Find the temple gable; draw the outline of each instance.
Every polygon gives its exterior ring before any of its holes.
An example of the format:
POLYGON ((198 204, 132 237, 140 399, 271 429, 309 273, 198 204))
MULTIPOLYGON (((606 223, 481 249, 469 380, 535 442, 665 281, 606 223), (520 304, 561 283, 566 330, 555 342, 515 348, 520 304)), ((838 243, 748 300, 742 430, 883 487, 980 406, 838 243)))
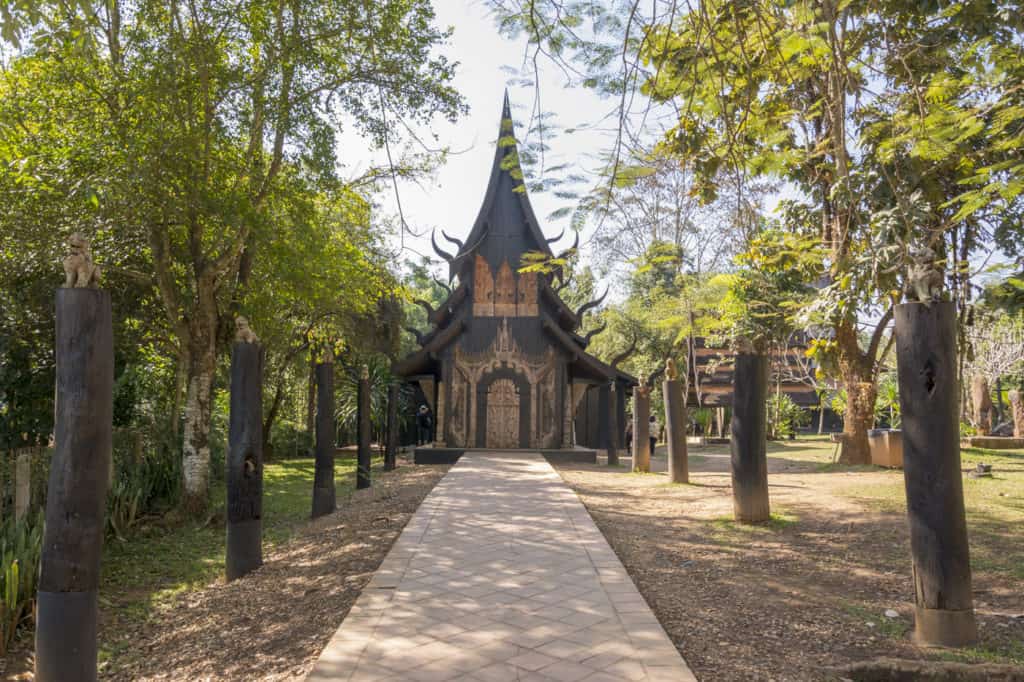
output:
POLYGON ((455 254, 446 253, 432 236, 433 249, 448 263, 451 295, 429 322, 436 327, 424 333, 416 330, 422 349, 395 364, 395 373, 416 382, 436 413, 435 445, 450 448, 519 448, 542 449, 570 448, 576 443, 573 431, 580 391, 616 383, 625 392, 636 380, 584 352, 590 339, 575 334, 583 313, 601 301, 590 302, 574 312, 560 299, 553 284, 562 282, 560 272, 519 272, 527 252, 538 252, 552 259, 553 255, 532 209, 525 189, 504 160, 516 147, 503 142, 514 136, 508 100, 506 96, 489 183, 478 217, 464 240, 442 231, 441 236, 458 248, 455 254))

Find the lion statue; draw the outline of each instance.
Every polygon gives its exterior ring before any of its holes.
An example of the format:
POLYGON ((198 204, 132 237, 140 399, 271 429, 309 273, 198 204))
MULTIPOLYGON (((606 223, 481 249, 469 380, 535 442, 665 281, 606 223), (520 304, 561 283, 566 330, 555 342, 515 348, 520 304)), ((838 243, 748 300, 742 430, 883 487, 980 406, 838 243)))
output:
POLYGON ((63 259, 63 266, 66 277, 64 288, 94 288, 98 285, 101 272, 99 267, 93 262, 90 250, 90 240, 80 233, 76 232, 69 237, 70 254, 63 259))
POLYGON ((940 300, 943 286, 943 275, 937 264, 935 251, 926 245, 918 248, 910 249, 908 253, 909 259, 906 282, 908 299, 921 302, 927 305, 940 300))
POLYGON ((251 343, 257 343, 259 339, 249 325, 247 318, 243 316, 237 316, 235 320, 235 338, 236 342, 251 343))

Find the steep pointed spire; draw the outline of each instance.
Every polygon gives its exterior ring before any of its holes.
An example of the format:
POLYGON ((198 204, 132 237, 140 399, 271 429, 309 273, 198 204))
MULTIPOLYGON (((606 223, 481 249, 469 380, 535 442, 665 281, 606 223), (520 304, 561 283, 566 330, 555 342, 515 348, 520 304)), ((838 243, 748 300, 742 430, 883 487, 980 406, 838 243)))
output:
POLYGON ((517 150, 518 142, 515 138, 515 131, 511 111, 510 99, 507 87, 504 94, 501 117, 499 123, 497 156, 499 159, 517 150))
MULTIPOLYGON (((503 94, 501 117, 493 161, 484 198, 473 226, 449 264, 453 274, 466 274, 461 272, 471 262, 470 255, 475 251, 490 261, 492 267, 499 267, 500 263, 507 260, 514 267, 518 267, 521 254, 527 251, 538 251, 552 258, 553 253, 530 204, 523 177, 519 169, 509 168, 505 162, 508 155, 516 153, 518 144, 516 140, 508 89, 503 94)), ((456 242, 442 233, 452 244, 456 242)))

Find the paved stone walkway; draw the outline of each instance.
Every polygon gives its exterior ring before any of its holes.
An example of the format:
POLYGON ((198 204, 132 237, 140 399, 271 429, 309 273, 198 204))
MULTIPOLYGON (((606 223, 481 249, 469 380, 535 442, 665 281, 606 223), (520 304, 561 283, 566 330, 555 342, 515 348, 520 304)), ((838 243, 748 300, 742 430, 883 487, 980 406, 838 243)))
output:
POLYGON ((647 680, 682 682, 695 679, 578 498, 539 453, 474 453, 465 455, 425 499, 324 651, 308 679, 312 681, 337 680, 494 680, 576 681, 647 680))

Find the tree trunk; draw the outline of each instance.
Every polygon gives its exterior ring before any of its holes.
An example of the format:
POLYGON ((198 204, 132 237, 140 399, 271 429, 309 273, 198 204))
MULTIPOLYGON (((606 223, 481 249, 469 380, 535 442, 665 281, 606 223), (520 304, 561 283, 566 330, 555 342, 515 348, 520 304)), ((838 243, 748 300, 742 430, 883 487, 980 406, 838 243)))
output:
POLYGON ((874 405, 877 394, 877 387, 874 383, 856 381, 857 376, 846 381, 847 399, 844 414, 844 436, 839 462, 846 465, 870 464, 870 453, 866 431, 874 427, 874 405))
POLYGON ((279 376, 277 385, 275 389, 273 400, 261 427, 261 434, 263 457, 263 461, 271 461, 274 456, 273 448, 270 442, 272 426, 275 421, 281 405, 284 395, 284 384, 285 380, 283 376, 279 376))
POLYGON ((836 338, 839 354, 839 366, 847 396, 844 414, 844 426, 842 446, 839 461, 845 465, 861 465, 870 463, 870 453, 866 431, 874 427, 874 408, 877 395, 877 387, 872 369, 873 358, 868 358, 860 349, 855 326, 851 320, 843 320, 836 326, 836 338))
POLYGON ((356 489, 363 489, 371 486, 371 405, 370 384, 366 366, 364 366, 358 383, 357 394, 357 458, 356 489))
POLYGON ((385 442, 384 469, 388 471, 395 469, 398 444, 398 414, 399 386, 397 382, 390 382, 388 389, 388 397, 386 423, 384 438, 385 442))
POLYGON ((824 424, 826 404, 825 403, 824 394, 822 394, 819 400, 819 410, 818 429, 817 431, 818 435, 822 435, 824 432, 824 424))
POLYGON ((317 395, 316 390, 317 386, 316 381, 316 362, 311 357, 309 368, 307 391, 306 416, 306 432, 312 441, 314 435, 316 407, 316 399, 317 395))
POLYGON ((985 376, 977 375, 971 378, 971 389, 972 421, 979 435, 989 435, 992 429, 991 416, 993 406, 990 396, 988 380, 985 376))
POLYGON ((1014 437, 1019 438, 1024 438, 1024 394, 1019 390, 1011 390, 1008 395, 1014 427, 1014 437))
MULTIPOLYGON (((174 392, 170 417, 170 432, 176 450, 181 433, 181 420, 182 398, 187 380, 187 375, 189 363, 187 351, 181 351, 178 358, 175 374, 174 392)), ((180 341, 184 346, 184 340, 180 341)))
POLYGON ((208 503, 210 465, 210 451, 209 442, 211 421, 214 377, 216 369, 216 309, 211 298, 207 303, 206 314, 199 313, 189 326, 190 338, 190 359, 187 388, 183 446, 183 471, 184 487, 182 503, 184 510, 192 516, 199 516, 207 510, 208 503))

